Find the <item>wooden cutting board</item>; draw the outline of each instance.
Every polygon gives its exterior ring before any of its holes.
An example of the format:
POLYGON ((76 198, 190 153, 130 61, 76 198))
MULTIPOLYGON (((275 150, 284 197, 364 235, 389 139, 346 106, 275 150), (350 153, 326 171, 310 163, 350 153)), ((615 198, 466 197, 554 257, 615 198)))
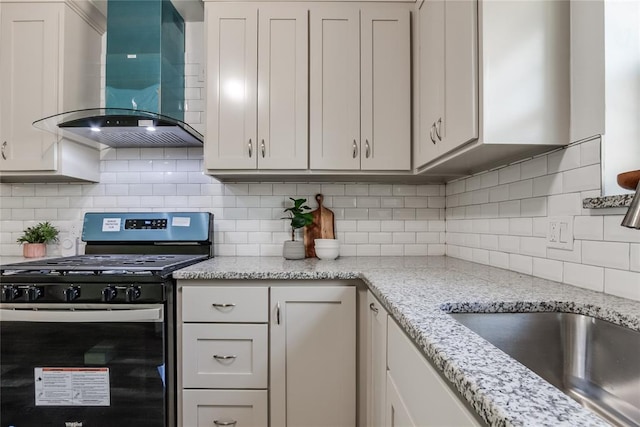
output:
POLYGON ((304 234, 305 256, 308 258, 317 256, 315 255, 314 239, 322 238, 323 239, 335 239, 334 226, 334 215, 332 211, 323 206, 323 195, 318 193, 315 197, 318 204, 318 208, 310 213, 313 215, 313 223, 305 227, 304 234))

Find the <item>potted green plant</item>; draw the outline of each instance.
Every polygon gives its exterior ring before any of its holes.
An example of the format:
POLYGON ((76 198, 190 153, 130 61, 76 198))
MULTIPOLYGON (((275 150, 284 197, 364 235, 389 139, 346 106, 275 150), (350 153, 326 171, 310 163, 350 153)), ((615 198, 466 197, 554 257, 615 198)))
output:
POLYGON ((17 242, 23 244, 23 257, 30 258, 44 257, 46 254, 46 244, 56 242, 59 232, 59 230, 48 222, 41 222, 35 226, 26 228, 21 236, 17 240, 17 242))
POLYGON ((293 202, 293 206, 285 209, 284 212, 289 214, 289 217, 284 217, 281 219, 288 219, 291 223, 291 241, 285 241, 283 248, 283 255, 285 259, 301 259, 305 258, 304 241, 296 241, 295 236, 295 230, 302 228, 313 223, 313 215, 309 212, 311 208, 306 204, 307 200, 303 198, 298 199, 290 198, 293 202))

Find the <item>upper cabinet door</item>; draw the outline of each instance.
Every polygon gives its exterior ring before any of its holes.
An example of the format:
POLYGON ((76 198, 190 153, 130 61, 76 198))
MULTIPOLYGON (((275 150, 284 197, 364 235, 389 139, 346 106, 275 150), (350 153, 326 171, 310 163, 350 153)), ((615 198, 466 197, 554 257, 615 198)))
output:
POLYGON ((308 164, 308 9, 289 5, 274 5, 259 10, 258 66, 258 165, 259 169, 307 169, 308 164))
POLYGON ((361 130, 361 170, 409 170, 411 166, 411 101, 410 14, 409 10, 396 7, 368 6, 361 10, 361 130))
POLYGON ((444 116, 444 121, 438 130, 440 135, 445 142, 442 150, 447 151, 478 138, 478 40, 477 9, 478 4, 476 0, 438 2, 446 4, 445 17, 444 50, 445 54, 444 85, 445 89, 444 116))
POLYGON ((257 24, 258 11, 256 6, 206 2, 206 37, 205 44, 207 71, 206 85, 207 113, 205 151, 206 169, 256 169, 259 147, 257 139, 257 24))
POLYGON ((310 47, 310 169, 339 170, 360 170, 360 53, 359 40, 360 36, 359 11, 357 7, 343 3, 339 5, 314 7, 311 12, 310 47))
POLYGON ((59 81, 58 66, 61 37, 60 24, 63 18, 61 5, 57 4, 35 3, 31 4, 15 3, 2 3, 0 7, 0 139, 1 148, 0 171, 51 171, 57 168, 57 136, 35 129, 31 123, 46 116, 58 113, 58 95, 59 81))
POLYGON ((418 12, 419 26, 419 79, 419 129, 419 136, 414 147, 415 165, 419 166, 437 157, 439 152, 439 141, 436 132, 436 126, 442 123, 442 114, 444 110, 444 72, 445 68, 444 39, 444 10, 445 4, 443 0, 425 0, 421 5, 418 12))

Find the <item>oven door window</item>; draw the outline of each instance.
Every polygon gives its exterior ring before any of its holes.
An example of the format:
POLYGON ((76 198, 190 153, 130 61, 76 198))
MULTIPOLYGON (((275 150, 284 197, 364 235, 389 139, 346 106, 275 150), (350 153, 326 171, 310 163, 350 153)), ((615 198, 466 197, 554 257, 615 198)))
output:
MULTIPOLYGON (((165 385, 165 337, 162 321, 138 320, 120 320, 136 310, 118 310, 115 314, 119 319, 100 319, 101 312, 95 311, 90 321, 71 321, 74 312, 57 312, 47 320, 6 320, 8 311, 2 310, 0 325, 0 378, 1 426, 73 426, 78 427, 109 426, 165 426, 167 395, 165 385)), ((18 314, 30 316, 47 310, 18 314)))

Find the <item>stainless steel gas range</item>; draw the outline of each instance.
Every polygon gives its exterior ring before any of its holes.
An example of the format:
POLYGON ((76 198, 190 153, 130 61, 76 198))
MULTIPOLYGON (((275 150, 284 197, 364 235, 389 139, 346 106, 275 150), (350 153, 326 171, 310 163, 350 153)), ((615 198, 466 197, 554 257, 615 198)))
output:
POLYGON ((114 426, 175 426, 175 282, 171 276, 173 271, 212 257, 213 239, 213 215, 200 212, 138 212, 134 213, 87 213, 84 218, 82 240, 87 243, 85 255, 47 259, 0 266, 1 291, 0 320, 0 427, 49 426, 73 427, 114 426))

